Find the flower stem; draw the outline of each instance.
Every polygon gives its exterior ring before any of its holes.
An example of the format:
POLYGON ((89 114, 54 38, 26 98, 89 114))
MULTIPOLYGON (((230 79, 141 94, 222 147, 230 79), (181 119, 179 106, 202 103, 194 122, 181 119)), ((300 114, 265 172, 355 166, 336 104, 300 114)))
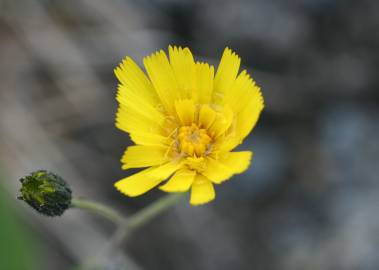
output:
POLYGON ((178 201, 183 195, 181 192, 176 194, 171 194, 159 199, 136 213, 129 218, 125 217, 113 209, 100 203, 83 199, 73 198, 71 202, 71 208, 75 208, 87 210, 91 212, 95 213, 106 218, 114 223, 120 227, 124 227, 128 230, 133 230, 138 228, 142 226, 161 213, 178 202, 178 201))
POLYGON ((108 256, 129 236, 131 232, 141 227, 166 210, 170 207, 174 205, 183 197, 183 193, 179 193, 175 194, 170 194, 163 197, 152 203, 128 218, 120 214, 116 211, 102 204, 84 199, 72 199, 71 206, 73 208, 77 208, 87 210, 102 216, 117 224, 117 229, 107 244, 103 247, 101 251, 97 256, 86 261, 76 268, 76 270, 88 270, 93 269, 102 264, 101 260, 106 260, 104 257, 108 256))
POLYGON ((178 193, 176 194, 171 194, 164 197, 149 205, 129 218, 127 224, 127 226, 129 230, 133 230, 138 228, 149 222, 152 219, 169 208, 170 207, 174 205, 183 197, 183 193, 178 193))
POLYGON ((83 199, 73 198, 71 202, 71 208, 77 208, 87 210, 91 212, 95 213, 106 218, 114 223, 119 226, 123 224, 125 224, 125 219, 123 216, 113 209, 100 203, 83 199))

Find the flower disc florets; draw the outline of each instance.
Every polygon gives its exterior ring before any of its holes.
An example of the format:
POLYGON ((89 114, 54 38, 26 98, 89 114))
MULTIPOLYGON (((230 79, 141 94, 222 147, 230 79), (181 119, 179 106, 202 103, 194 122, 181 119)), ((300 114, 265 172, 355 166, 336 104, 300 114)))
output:
POLYGON ((205 155, 210 152, 212 139, 208 134, 206 129, 199 128, 195 123, 190 126, 183 126, 179 128, 178 137, 178 152, 184 155, 192 157, 193 156, 200 157, 205 155))

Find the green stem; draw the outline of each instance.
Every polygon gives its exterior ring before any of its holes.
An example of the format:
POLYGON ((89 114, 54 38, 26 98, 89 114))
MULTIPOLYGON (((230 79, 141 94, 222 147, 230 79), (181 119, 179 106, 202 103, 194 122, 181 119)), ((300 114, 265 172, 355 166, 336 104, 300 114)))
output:
POLYGON ((74 208, 84 209, 97 214, 106 218, 114 223, 119 226, 125 224, 125 218, 120 214, 116 211, 111 208, 100 203, 83 199, 73 198, 71 202, 71 207, 74 208))
POLYGON ((141 227, 158 215, 162 213, 170 207, 174 205, 183 197, 183 193, 176 194, 171 194, 159 199, 136 213, 129 218, 123 216, 114 210, 99 203, 82 199, 72 199, 71 207, 87 210, 102 216, 117 224, 117 230, 99 255, 89 260, 76 268, 76 270, 87 270, 92 269, 97 265, 102 264, 98 261, 102 259, 102 255, 109 254, 125 240, 129 236, 130 232, 141 227))
POLYGON ((95 213, 108 219, 120 227, 124 227, 128 230, 133 230, 138 228, 149 222, 152 219, 170 207, 177 203, 179 199, 183 196, 183 193, 179 193, 175 194, 171 194, 159 199, 136 213, 129 218, 123 216, 119 213, 113 209, 100 203, 83 199, 73 198, 71 204, 71 208, 77 208, 87 210, 91 212, 95 213))
POLYGON ((138 212, 132 216, 128 219, 127 226, 129 230, 133 230, 138 228, 144 225, 150 221, 152 219, 169 208, 170 207, 174 205, 183 197, 183 193, 178 193, 176 194, 171 194, 164 197, 149 205, 138 212))

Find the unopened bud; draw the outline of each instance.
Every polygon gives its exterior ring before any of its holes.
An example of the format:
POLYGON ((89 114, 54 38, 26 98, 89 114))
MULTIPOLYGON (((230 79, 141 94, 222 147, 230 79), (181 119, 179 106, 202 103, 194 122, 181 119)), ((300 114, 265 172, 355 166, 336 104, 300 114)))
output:
POLYGON ((49 216, 59 216, 63 214, 66 209, 70 207, 72 195, 71 196, 72 191, 64 180, 59 176, 53 173, 44 170, 40 170, 20 179, 22 186, 20 190, 21 194, 18 198, 24 201, 41 214, 49 216))

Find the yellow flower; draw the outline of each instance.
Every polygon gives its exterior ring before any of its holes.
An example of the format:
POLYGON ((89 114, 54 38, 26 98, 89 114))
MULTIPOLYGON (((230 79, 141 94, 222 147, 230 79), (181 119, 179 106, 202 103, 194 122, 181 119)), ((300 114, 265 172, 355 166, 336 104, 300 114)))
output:
POLYGON ((128 147, 121 160, 123 169, 150 167, 119 181, 114 185, 119 191, 129 196, 138 196, 150 190, 169 178, 170 179, 158 188, 166 192, 185 192, 191 189, 190 204, 197 205, 207 203, 215 198, 214 184, 220 184, 234 175, 241 173, 248 168, 252 155, 250 151, 231 152, 253 129, 263 108, 263 99, 259 88, 245 70, 238 74, 241 59, 228 48, 225 49, 216 73, 213 66, 206 63, 195 62, 189 48, 174 47, 170 46, 168 58, 163 49, 143 59, 148 77, 129 56, 114 70, 119 82, 117 98, 120 105, 116 117, 116 127, 129 133, 135 145, 128 147))

